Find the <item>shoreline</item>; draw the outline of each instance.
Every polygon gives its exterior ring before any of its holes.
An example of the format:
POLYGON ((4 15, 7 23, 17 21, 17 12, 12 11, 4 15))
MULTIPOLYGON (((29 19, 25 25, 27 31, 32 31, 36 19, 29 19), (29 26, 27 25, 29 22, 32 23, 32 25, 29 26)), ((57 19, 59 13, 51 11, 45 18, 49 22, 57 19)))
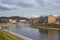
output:
POLYGON ((2 29, 5 31, 12 34, 25 40, 34 40, 30 38, 29 38, 19 34, 15 33, 11 31, 9 31, 5 29, 2 29))
POLYGON ((39 25, 31 24, 30 23, 31 27, 39 29, 41 28, 42 29, 54 30, 60 30, 60 28, 58 28, 48 27, 39 25))

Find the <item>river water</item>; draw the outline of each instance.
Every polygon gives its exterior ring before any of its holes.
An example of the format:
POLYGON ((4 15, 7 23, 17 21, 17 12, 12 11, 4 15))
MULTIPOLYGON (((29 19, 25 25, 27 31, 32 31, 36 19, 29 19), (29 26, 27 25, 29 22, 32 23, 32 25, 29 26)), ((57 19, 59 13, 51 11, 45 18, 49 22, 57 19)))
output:
POLYGON ((60 31, 52 30, 48 30, 48 33, 44 32, 42 32, 38 29, 34 28, 31 28, 29 24, 23 23, 20 23, 12 25, 9 27, 5 27, 3 28, 9 31, 15 32, 16 33, 30 38, 34 40, 60 40, 60 31))

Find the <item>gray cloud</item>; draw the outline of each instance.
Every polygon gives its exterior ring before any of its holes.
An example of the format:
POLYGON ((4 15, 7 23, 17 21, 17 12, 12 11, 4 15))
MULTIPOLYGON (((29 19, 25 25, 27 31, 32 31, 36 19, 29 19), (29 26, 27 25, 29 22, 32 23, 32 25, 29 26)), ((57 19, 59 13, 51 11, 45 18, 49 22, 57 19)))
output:
POLYGON ((2 2, 5 1, 3 0, 0 0, 0 12, 2 9, 2 11, 6 10, 10 10, 18 8, 17 7, 17 5, 15 5, 7 3, 7 2, 9 2, 10 1, 8 1, 4 0, 7 1, 6 2, 6 3, 2 2))
POLYGON ((33 5, 21 2, 16 5, 27 8, 33 7, 33 5))
POLYGON ((11 4, 23 7, 27 7, 25 8, 30 7, 39 7, 39 8, 43 7, 47 8, 45 7, 50 7, 57 6, 57 8, 59 4, 60 6, 60 0, 9 0, 5 1, 7 0, 2 0, 2 3, 10 4, 13 5, 11 4))
POLYGON ((48 13, 51 14, 51 13, 59 12, 60 11, 60 0, 2 0, 0 1, 0 10, 12 10, 12 9, 16 9, 16 12, 14 11, 13 12, 15 12, 15 13, 17 12, 20 13, 20 12, 23 13, 22 11, 25 11, 24 14, 28 14, 29 13, 30 14, 32 15, 32 14, 40 14, 41 13, 43 15, 48 13), (17 9, 19 9, 19 11, 17 11, 17 9), (27 13, 28 10, 28 13, 27 13), (21 11, 21 10, 23 10, 21 11), (17 9, 16 9, 17 8, 17 9), (36 10, 35 9, 36 9, 36 10), (26 11, 25 11, 26 10, 26 11), (32 10, 32 11, 31 10, 32 10))
POLYGON ((8 1, 4 0, 2 2, 2 3, 11 4, 23 7, 28 8, 29 7, 33 7, 33 5, 32 4, 19 0, 21 1, 17 0, 6 0, 8 1))
POLYGON ((0 10, 9 10, 17 8, 17 6, 15 5, 6 4, 0 3, 0 10))

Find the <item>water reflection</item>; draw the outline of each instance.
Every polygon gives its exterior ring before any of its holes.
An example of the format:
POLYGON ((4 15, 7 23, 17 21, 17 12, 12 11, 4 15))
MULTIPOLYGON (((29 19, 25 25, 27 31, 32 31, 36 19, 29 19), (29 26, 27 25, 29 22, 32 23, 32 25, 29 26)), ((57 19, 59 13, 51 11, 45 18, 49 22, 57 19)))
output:
POLYGON ((33 39, 36 40, 60 40, 60 31, 52 30, 47 30, 47 31, 43 29, 37 29, 29 27, 29 24, 21 23, 17 24, 15 26, 15 24, 9 27, 7 27, 3 28, 11 31, 22 35, 33 39), (42 30, 43 30, 43 31, 42 32, 42 30))
POLYGON ((52 30, 48 30, 48 39, 51 40, 55 40, 53 39, 54 35, 54 31, 52 30))

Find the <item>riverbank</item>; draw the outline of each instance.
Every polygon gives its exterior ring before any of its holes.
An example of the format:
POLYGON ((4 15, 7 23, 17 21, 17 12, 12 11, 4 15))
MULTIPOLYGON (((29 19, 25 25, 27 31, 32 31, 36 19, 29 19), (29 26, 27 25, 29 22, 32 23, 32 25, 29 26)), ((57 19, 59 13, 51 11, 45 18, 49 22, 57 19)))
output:
POLYGON ((18 37, 7 32, 5 32, 5 31, 0 29, 0 40, 24 40, 22 38, 18 37))
POLYGON ((49 25, 45 25, 39 24, 40 25, 33 24, 29 24, 32 26, 30 27, 41 29, 39 28, 44 29, 55 30, 60 30, 60 28, 56 26, 54 27, 49 25))
POLYGON ((18 37, 22 38, 24 40, 33 40, 33 39, 26 37, 22 35, 20 35, 11 31, 9 31, 5 29, 2 29, 5 31, 18 37))
POLYGON ((15 24, 15 25, 19 23, 19 22, 15 23, 0 23, 0 26, 3 27, 10 26, 14 24, 15 24))

